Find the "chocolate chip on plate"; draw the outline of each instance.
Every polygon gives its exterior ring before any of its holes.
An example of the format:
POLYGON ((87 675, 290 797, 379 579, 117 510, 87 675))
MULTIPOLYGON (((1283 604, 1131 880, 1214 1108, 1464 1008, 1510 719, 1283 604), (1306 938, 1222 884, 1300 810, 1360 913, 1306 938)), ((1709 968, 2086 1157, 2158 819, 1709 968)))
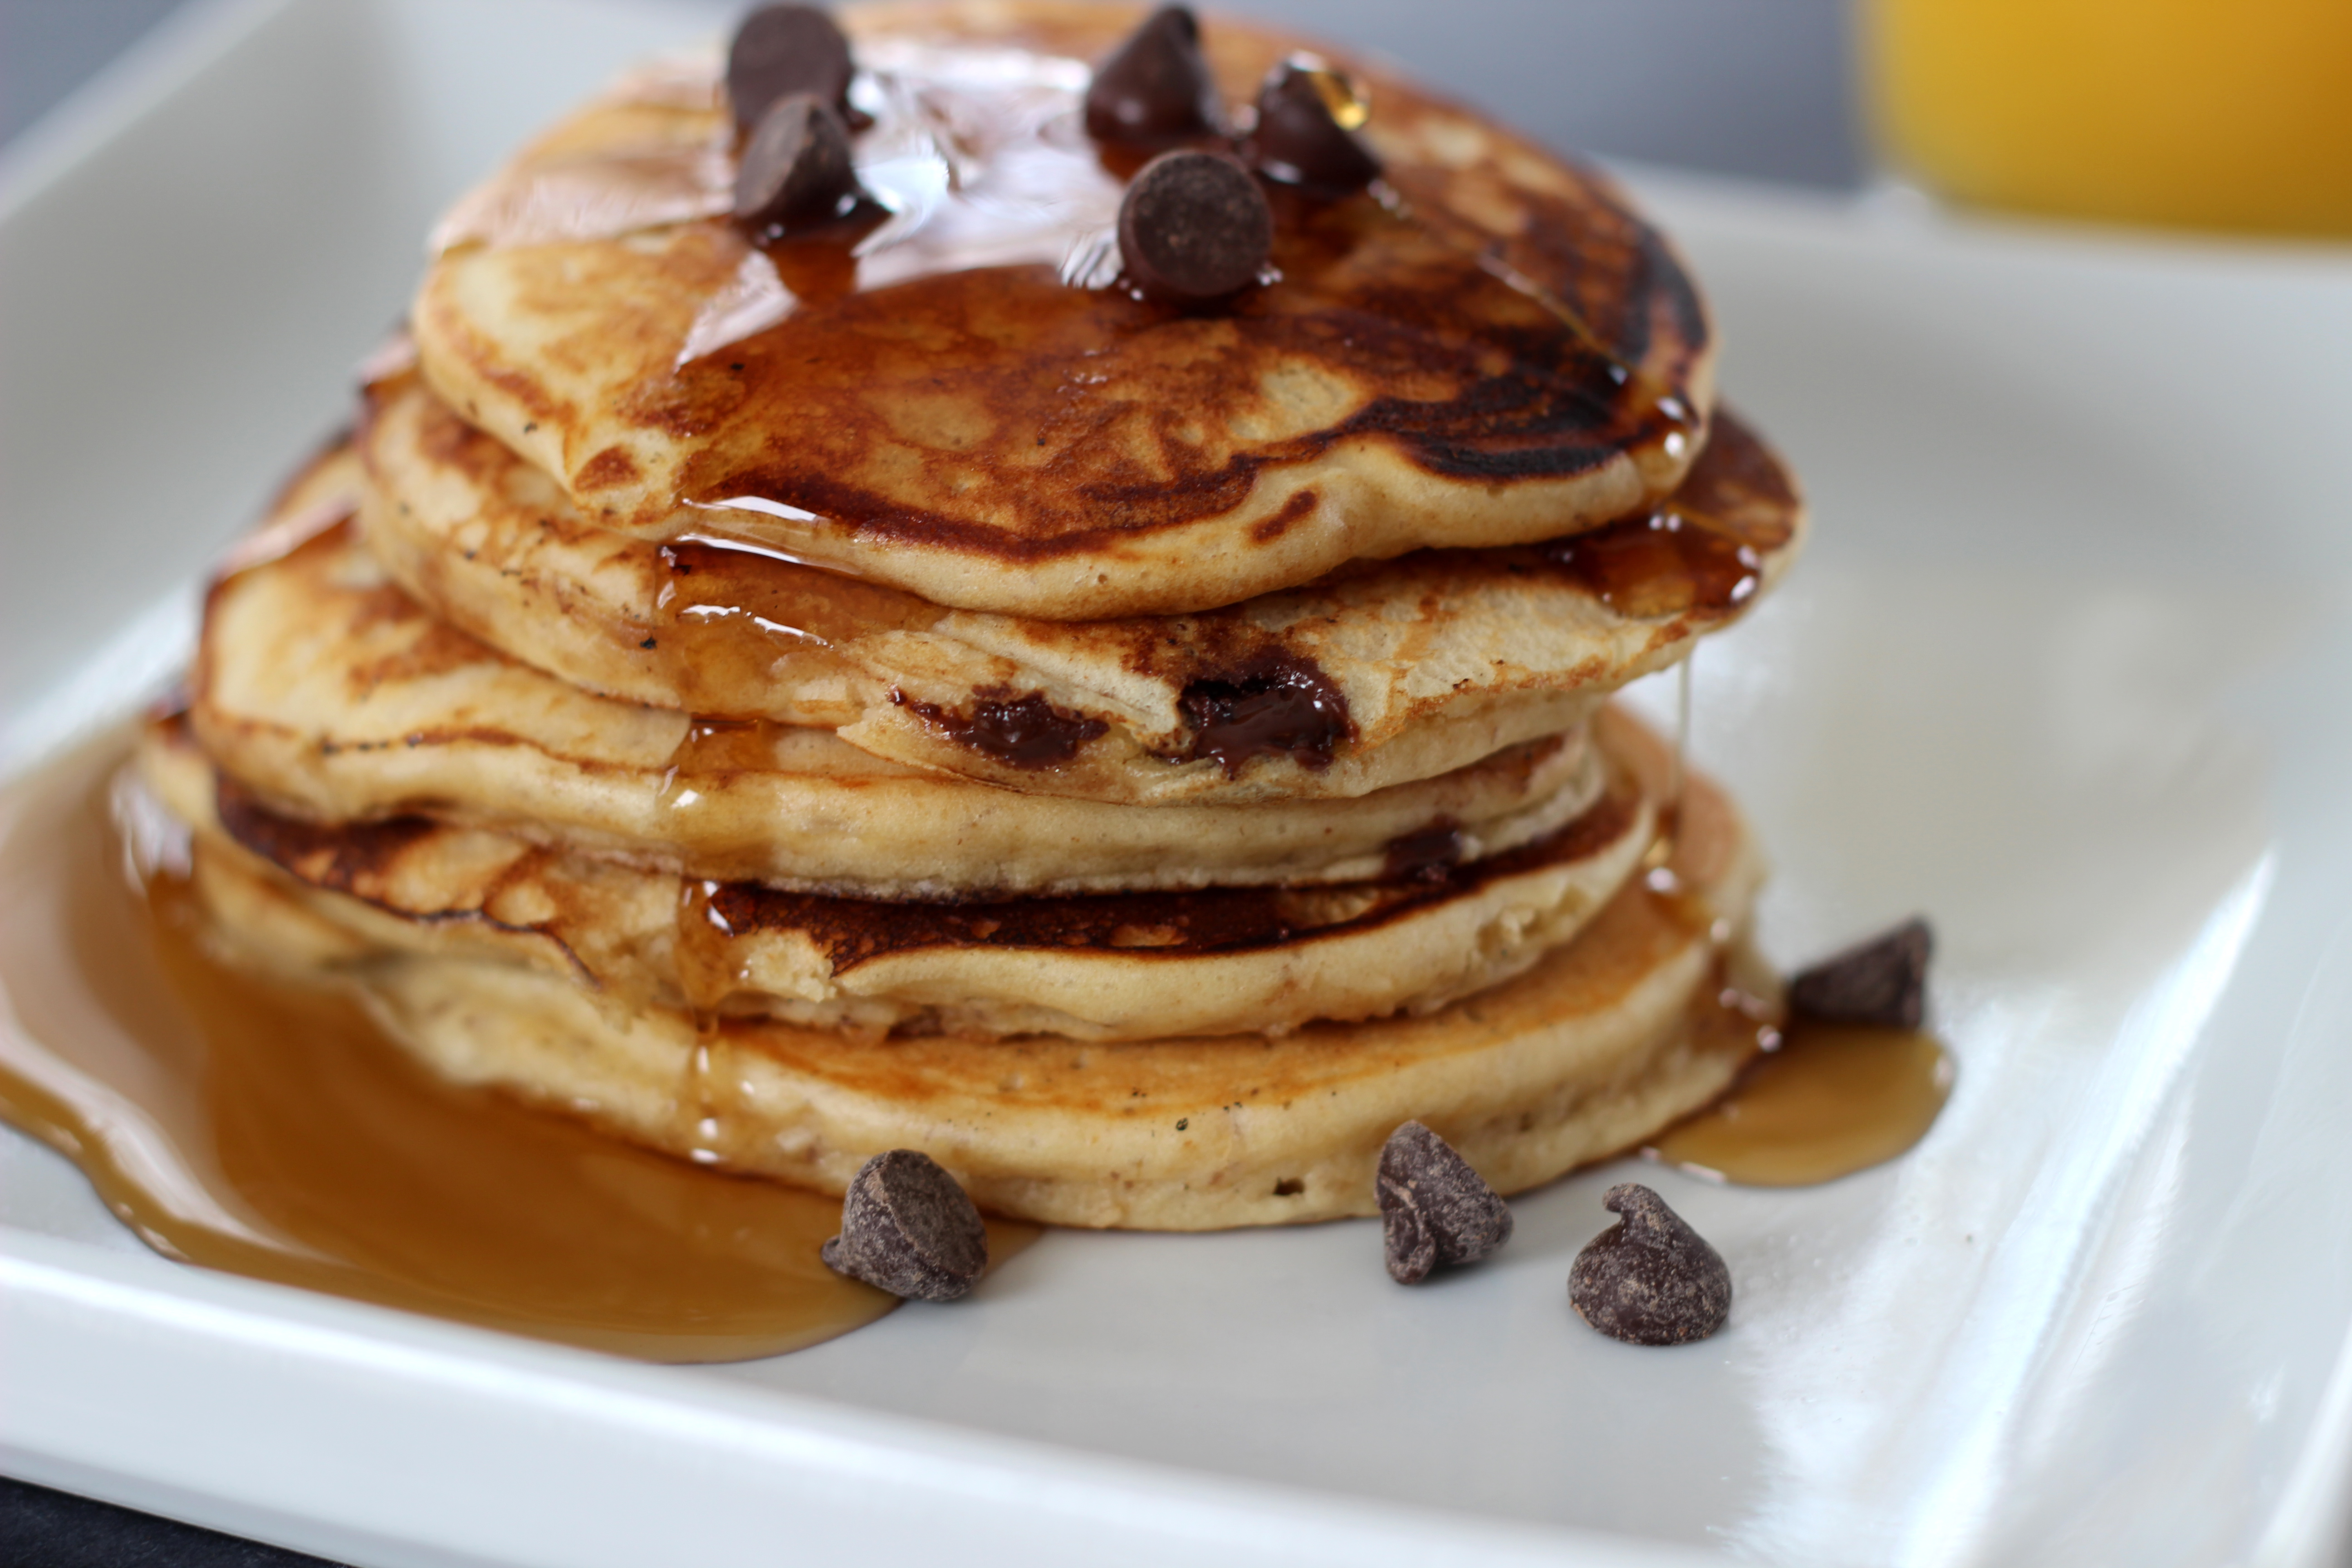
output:
POLYGON ((1214 81, 1200 48, 1198 22, 1188 6, 1168 5, 1152 15, 1121 46, 1097 66, 1085 99, 1085 123, 1087 132, 1097 140, 1145 143, 1167 142, 1218 133, 1222 110, 1214 81))
POLYGON ((1598 1236, 1580 1251, 1570 1268, 1570 1297, 1575 1310, 1594 1329, 1615 1339, 1643 1345, 1666 1345, 1705 1339, 1720 1329, 1727 1317, 1733 1292, 1728 1270, 1721 1257, 1652 1190, 1637 1184, 1620 1184, 1604 1194, 1603 1206, 1622 1216, 1620 1223, 1598 1236))
POLYGON ((1420 1282, 1440 1265, 1454 1267, 1478 1261, 1504 1245, 1512 1235, 1513 1218, 1506 1203, 1448 1142, 1416 1120, 1397 1127, 1383 1148, 1375 1182, 1381 1212, 1387 1268, 1393 1279, 1407 1285, 1420 1282))
POLYGON ((1927 972, 1933 946, 1931 930, 1925 920, 1915 918, 1844 950, 1797 974, 1790 984, 1789 1001, 1793 1012, 1826 1022, 1868 1025, 1892 1028, 1917 1029, 1923 1018, 1927 972))
POLYGON ((859 189, 851 157, 848 130, 835 109, 812 93, 793 93, 772 103, 743 150, 735 184, 735 216, 753 230, 784 229, 822 221, 837 215, 843 199, 859 189))
POLYGON ((1381 174, 1380 161, 1353 132, 1365 118, 1366 100, 1349 79, 1311 57, 1298 57, 1277 66, 1266 78, 1256 100, 1257 121, 1249 149, 1254 163, 1267 177, 1322 195, 1342 195, 1364 187, 1381 174))
POLYGON ((860 1168, 845 1194, 841 1234, 824 1243, 820 1253, 826 1267, 899 1297, 946 1302, 967 1294, 987 1268, 987 1234, 976 1208, 957 1181, 926 1154, 903 1148, 875 1156, 860 1168))
POLYGON ((1273 212, 1254 175, 1234 157, 1195 149, 1160 153, 1138 173, 1123 198, 1118 227, 1124 268, 1131 279, 1150 292, 1176 300, 1206 300, 1231 294, 1255 282, 1271 252, 1273 212))
POLYGON ((739 136, 753 132, 777 100, 791 94, 806 93, 842 112, 854 68, 847 40, 824 9, 805 5, 772 5, 751 12, 739 27, 730 50, 726 81, 739 136))

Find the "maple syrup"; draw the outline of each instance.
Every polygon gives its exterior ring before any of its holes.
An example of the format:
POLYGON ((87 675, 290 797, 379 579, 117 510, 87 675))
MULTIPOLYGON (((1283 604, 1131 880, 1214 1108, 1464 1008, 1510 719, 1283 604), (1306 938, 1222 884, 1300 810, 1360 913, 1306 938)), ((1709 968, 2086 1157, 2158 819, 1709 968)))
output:
MULTIPOLYGON (((0 980, 17 1028, 0 1037, 0 1116, 74 1158, 115 1213, 160 1252, 199 1266, 646 1360, 713 1363, 781 1353, 861 1327, 893 1309, 891 1298, 824 1269, 816 1249, 839 1226, 837 1200, 649 1152, 495 1093, 441 1082, 374 1027, 354 991, 261 979, 215 956, 186 882, 166 869, 134 886, 125 865, 156 858, 152 845, 134 856, 107 817, 106 788, 125 748, 119 737, 79 752, 12 789, 0 806, 0 980)), ((1950 1058, 1926 1036, 1800 1022, 1773 1051, 1768 1007, 1727 984, 1695 1017, 1695 1048, 1753 1059, 1727 1097, 1654 1141, 1655 1156, 1748 1185, 1822 1182, 1894 1157, 1923 1135, 1949 1090, 1950 1058)), ((1035 1237, 1035 1226, 991 1222, 991 1253, 1001 1261, 1035 1237)), ((1643 890, 1666 919, 1696 918, 1686 895, 1643 890)))
MULTIPOLYGON (((839 1228, 839 1200, 654 1154, 494 1093, 442 1083, 380 1034, 352 991, 263 980, 214 956, 186 883, 166 872, 133 887, 104 796, 126 745, 118 738, 82 750, 15 786, 0 805, 0 983, 16 1026, 0 1034, 0 1116, 75 1159, 114 1212, 157 1251, 204 1267, 651 1361, 714 1363, 781 1353, 864 1326, 897 1305, 890 1297, 824 1269, 817 1247, 839 1228)), ((1034 1226, 990 1222, 991 1255, 1001 1262, 1039 1235, 1034 1226)))
POLYGON ((838 650, 887 632, 929 630, 947 613, 902 590, 805 563, 777 552, 718 537, 691 535, 651 548, 663 574, 655 599, 655 618, 637 646, 656 661, 686 706, 698 711, 726 712, 744 693, 781 686, 809 688, 830 683, 846 689, 859 672, 838 650))
MULTIPOLYGON (((1926 1032, 1824 1022, 1801 1016, 1775 1024, 1776 1008, 1726 983, 1710 1006, 1701 1004, 1694 1031, 1700 1048, 1735 1051, 1748 1058, 1738 1079, 1720 1100, 1652 1139, 1643 1152, 1664 1162, 1738 1185, 1769 1186, 1816 1185, 1887 1162, 1916 1145, 1935 1121, 1949 1092, 1955 1068, 1948 1049, 1926 1032)), ((1684 888, 1678 864, 1692 710, 1692 658, 1686 656, 1676 671, 1676 722, 1665 762, 1656 835, 1643 859, 1645 893, 1663 911, 1697 930, 1706 921, 1700 906, 1684 888)))
MULTIPOLYGON (((578 121, 561 157, 528 153, 461 202, 435 233, 435 250, 660 236, 646 258, 702 296, 668 368, 633 392, 630 418, 674 432, 691 455, 634 508, 688 505, 837 523, 858 535, 857 559, 894 543, 1041 565, 1235 510, 1265 469, 1308 461, 1341 444, 1380 443, 1426 471, 1476 487, 1587 475, 1619 450, 1687 456, 1706 432, 1700 405, 1710 332, 1694 286, 1671 249, 1601 182, 1572 168, 1496 181, 1520 153, 1499 135, 1475 174, 1447 156, 1398 160, 1377 189, 1329 200, 1276 185, 1274 248, 1257 287, 1217 307, 1217 319, 1252 322, 1235 342, 1188 306, 1150 300, 1123 275, 1115 233, 1130 174, 1126 155, 1085 135, 1076 112, 1116 23, 1073 14, 974 36, 950 26, 877 30, 859 39, 856 104, 873 116, 855 149, 864 199, 835 223, 784 239, 732 221, 733 137, 712 76, 677 69, 636 73, 578 121), (1188 435, 1193 413, 1266 377, 1392 389, 1340 419, 1233 446, 1188 435), (1025 345, 1009 371, 1003 344, 1025 345)), ((1399 144, 1458 147, 1457 112, 1399 83, 1381 87, 1381 117, 1399 144)), ((1234 28, 1224 90, 1246 98, 1284 49, 1278 41, 1234 28)), ((593 489, 645 477, 587 465, 566 481, 593 489)))
POLYGON ((1954 1075, 1953 1058, 1937 1040, 1923 1032, 1799 1019, 1783 1030, 1778 1047, 1756 1058, 1723 1099, 1653 1140, 1646 1151, 1664 1162, 1744 1185, 1790 1186, 1822 1184, 1887 1162, 1913 1147, 1932 1125, 1948 1096, 1954 1075))

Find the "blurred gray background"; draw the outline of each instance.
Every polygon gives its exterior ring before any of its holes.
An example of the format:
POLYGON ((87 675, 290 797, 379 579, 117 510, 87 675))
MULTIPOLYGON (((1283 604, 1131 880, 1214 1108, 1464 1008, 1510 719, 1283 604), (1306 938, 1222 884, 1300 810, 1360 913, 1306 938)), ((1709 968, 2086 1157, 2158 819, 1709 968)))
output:
MULTIPOLYGON (((1266 16, 1409 62, 1416 74, 1496 110, 1551 143, 1612 157, 1828 187, 1856 184, 1864 163, 1851 100, 1850 0, 1219 0, 1204 7, 1266 16)), ((0 0, 0 142, 5 142, 171 13, 198 0, 0 0)), ((699 0, 662 0, 696 23, 719 24, 741 7, 699 0)))

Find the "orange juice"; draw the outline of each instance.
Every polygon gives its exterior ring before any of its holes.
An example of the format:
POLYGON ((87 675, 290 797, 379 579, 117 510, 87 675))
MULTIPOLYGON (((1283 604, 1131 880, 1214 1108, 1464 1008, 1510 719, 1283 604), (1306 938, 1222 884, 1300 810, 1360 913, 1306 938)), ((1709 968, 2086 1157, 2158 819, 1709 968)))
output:
POLYGON ((1864 54, 1881 142, 1893 161, 1946 195, 1989 205, 2115 220, 2242 230, 2352 237, 2352 0, 1869 0, 1864 54))

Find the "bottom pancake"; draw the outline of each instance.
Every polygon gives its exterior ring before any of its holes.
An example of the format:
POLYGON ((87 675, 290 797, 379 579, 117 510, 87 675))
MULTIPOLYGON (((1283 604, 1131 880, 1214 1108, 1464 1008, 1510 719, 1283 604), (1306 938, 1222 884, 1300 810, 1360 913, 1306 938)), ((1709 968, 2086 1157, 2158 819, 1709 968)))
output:
MULTIPOLYGON (((727 1020, 701 1031, 687 1013, 602 1009, 572 981, 521 966, 465 958, 388 954, 355 972, 364 997, 388 1032, 451 1080, 495 1086, 679 1156, 836 1193, 870 1155, 897 1146, 921 1149, 950 1170, 983 1207, 1004 1215, 1073 1226, 1184 1230, 1317 1220, 1375 1212, 1373 1173, 1384 1139, 1408 1118, 1434 1127, 1501 1191, 1518 1192, 1629 1146, 1717 1097, 1756 1047, 1761 1005, 1726 1006, 1726 994, 1771 994, 1741 940, 1761 864, 1745 827, 1722 795, 1694 780, 1673 865, 1681 890, 1662 894, 1638 879, 1620 891, 1574 941, 1518 978, 1426 1016, 1307 1026, 1278 1039, 1250 1036, 1103 1044, 1040 1037, 990 1041, 950 1036, 862 1037, 769 1021, 727 1020)), ((272 907, 241 909, 231 947, 298 969, 322 956, 320 921, 289 895, 272 907)))

